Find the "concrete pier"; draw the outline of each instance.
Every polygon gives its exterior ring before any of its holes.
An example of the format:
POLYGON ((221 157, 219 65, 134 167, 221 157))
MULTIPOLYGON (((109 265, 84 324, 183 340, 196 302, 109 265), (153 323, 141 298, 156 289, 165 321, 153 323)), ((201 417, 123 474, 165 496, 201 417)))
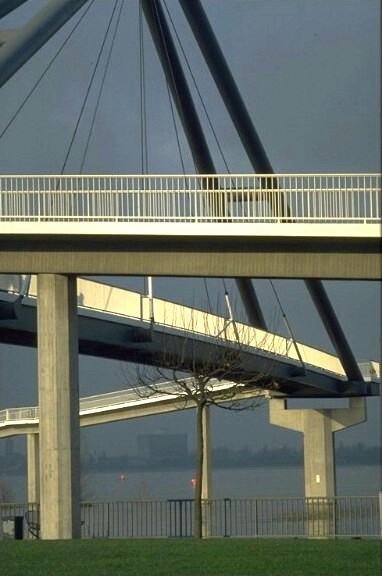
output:
POLYGON ((335 506, 333 498, 336 494, 334 440, 334 432, 360 423, 366 420, 366 413, 365 398, 349 398, 349 407, 337 409, 287 409, 285 400, 274 399, 270 400, 270 423, 303 433, 304 441, 304 461, 305 497, 309 499, 306 503, 305 531, 307 536, 315 538, 325 538, 332 537, 335 533, 335 506))
POLYGON ((304 441, 304 465, 305 487, 305 497, 309 498, 320 497, 327 498, 335 496, 335 467, 333 443, 334 439, 334 432, 364 422, 366 418, 366 407, 364 398, 349 398, 349 408, 327 409, 313 409, 309 408, 299 409, 286 409, 286 401, 282 399, 270 399, 270 423, 276 425, 303 433, 304 441))
POLYGON ((28 504, 32 504, 40 502, 40 483, 39 460, 39 433, 34 434, 32 433, 27 435, 27 484, 28 504))
POLYGON ((48 274, 40 274, 38 278, 38 364, 40 423, 40 493, 41 537, 45 539, 68 539, 80 537, 80 464, 79 429, 78 351, 77 308, 76 278, 71 276, 48 274))

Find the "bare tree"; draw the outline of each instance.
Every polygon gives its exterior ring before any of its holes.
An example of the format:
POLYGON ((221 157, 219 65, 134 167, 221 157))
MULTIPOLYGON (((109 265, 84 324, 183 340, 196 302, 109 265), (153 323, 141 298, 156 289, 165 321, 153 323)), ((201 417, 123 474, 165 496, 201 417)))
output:
POLYGON ((194 520, 194 536, 200 539, 203 535, 203 511, 202 490, 203 468, 205 460, 204 448, 205 444, 203 421, 205 408, 212 405, 231 410, 253 409, 261 402, 266 390, 277 388, 277 384, 271 376, 272 357, 269 351, 274 351, 274 335, 234 322, 231 317, 227 319, 193 309, 182 308, 183 321, 173 319, 172 326, 180 327, 184 330, 181 336, 162 329, 152 334, 157 346, 152 347, 151 356, 145 355, 151 365, 136 364, 135 378, 128 369, 127 378, 138 396, 142 398, 170 397, 178 409, 194 407, 196 411, 196 428, 197 448, 194 520), (257 350, 254 356, 254 346, 257 350))

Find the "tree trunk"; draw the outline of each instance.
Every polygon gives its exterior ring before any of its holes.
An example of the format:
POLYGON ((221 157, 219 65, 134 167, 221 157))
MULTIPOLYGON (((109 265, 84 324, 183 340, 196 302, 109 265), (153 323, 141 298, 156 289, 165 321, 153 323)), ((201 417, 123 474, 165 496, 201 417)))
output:
POLYGON ((197 417, 197 451, 196 474, 195 499, 194 504, 194 538, 202 538, 202 487, 203 473, 204 451, 203 413, 205 406, 203 403, 197 403, 196 413, 197 417))

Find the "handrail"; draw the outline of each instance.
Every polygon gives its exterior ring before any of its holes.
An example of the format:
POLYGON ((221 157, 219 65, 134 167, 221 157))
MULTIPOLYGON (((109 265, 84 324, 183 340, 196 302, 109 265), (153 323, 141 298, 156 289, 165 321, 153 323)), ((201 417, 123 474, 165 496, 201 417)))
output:
POLYGON ((164 175, 0 175, 0 222, 111 222, 252 223, 357 223, 369 224, 381 221, 381 174, 294 174, 260 175, 246 174, 232 175, 164 175), (287 202, 290 214, 285 214, 283 207, 287 202))

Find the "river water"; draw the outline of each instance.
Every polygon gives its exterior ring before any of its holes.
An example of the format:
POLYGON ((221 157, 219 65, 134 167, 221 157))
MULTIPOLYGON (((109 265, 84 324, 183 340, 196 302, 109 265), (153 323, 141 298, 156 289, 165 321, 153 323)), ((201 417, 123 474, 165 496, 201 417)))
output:
MULTIPOLYGON (((192 478, 195 472, 189 468, 185 470, 169 470, 138 472, 130 472, 124 469, 119 472, 98 473, 100 472, 88 473, 84 478, 82 484, 84 498, 90 500, 105 500, 114 501, 143 499, 158 500, 176 498, 193 498, 192 478)), ((214 470, 212 476, 212 489, 214 498, 292 497, 297 496, 304 496, 304 482, 303 467, 263 467, 214 470)), ((373 496, 378 494, 381 489, 381 470, 379 466, 337 466, 337 496, 373 496)), ((26 501, 27 497, 26 477, 22 476, 3 476, 11 491, 13 501, 26 501)))

